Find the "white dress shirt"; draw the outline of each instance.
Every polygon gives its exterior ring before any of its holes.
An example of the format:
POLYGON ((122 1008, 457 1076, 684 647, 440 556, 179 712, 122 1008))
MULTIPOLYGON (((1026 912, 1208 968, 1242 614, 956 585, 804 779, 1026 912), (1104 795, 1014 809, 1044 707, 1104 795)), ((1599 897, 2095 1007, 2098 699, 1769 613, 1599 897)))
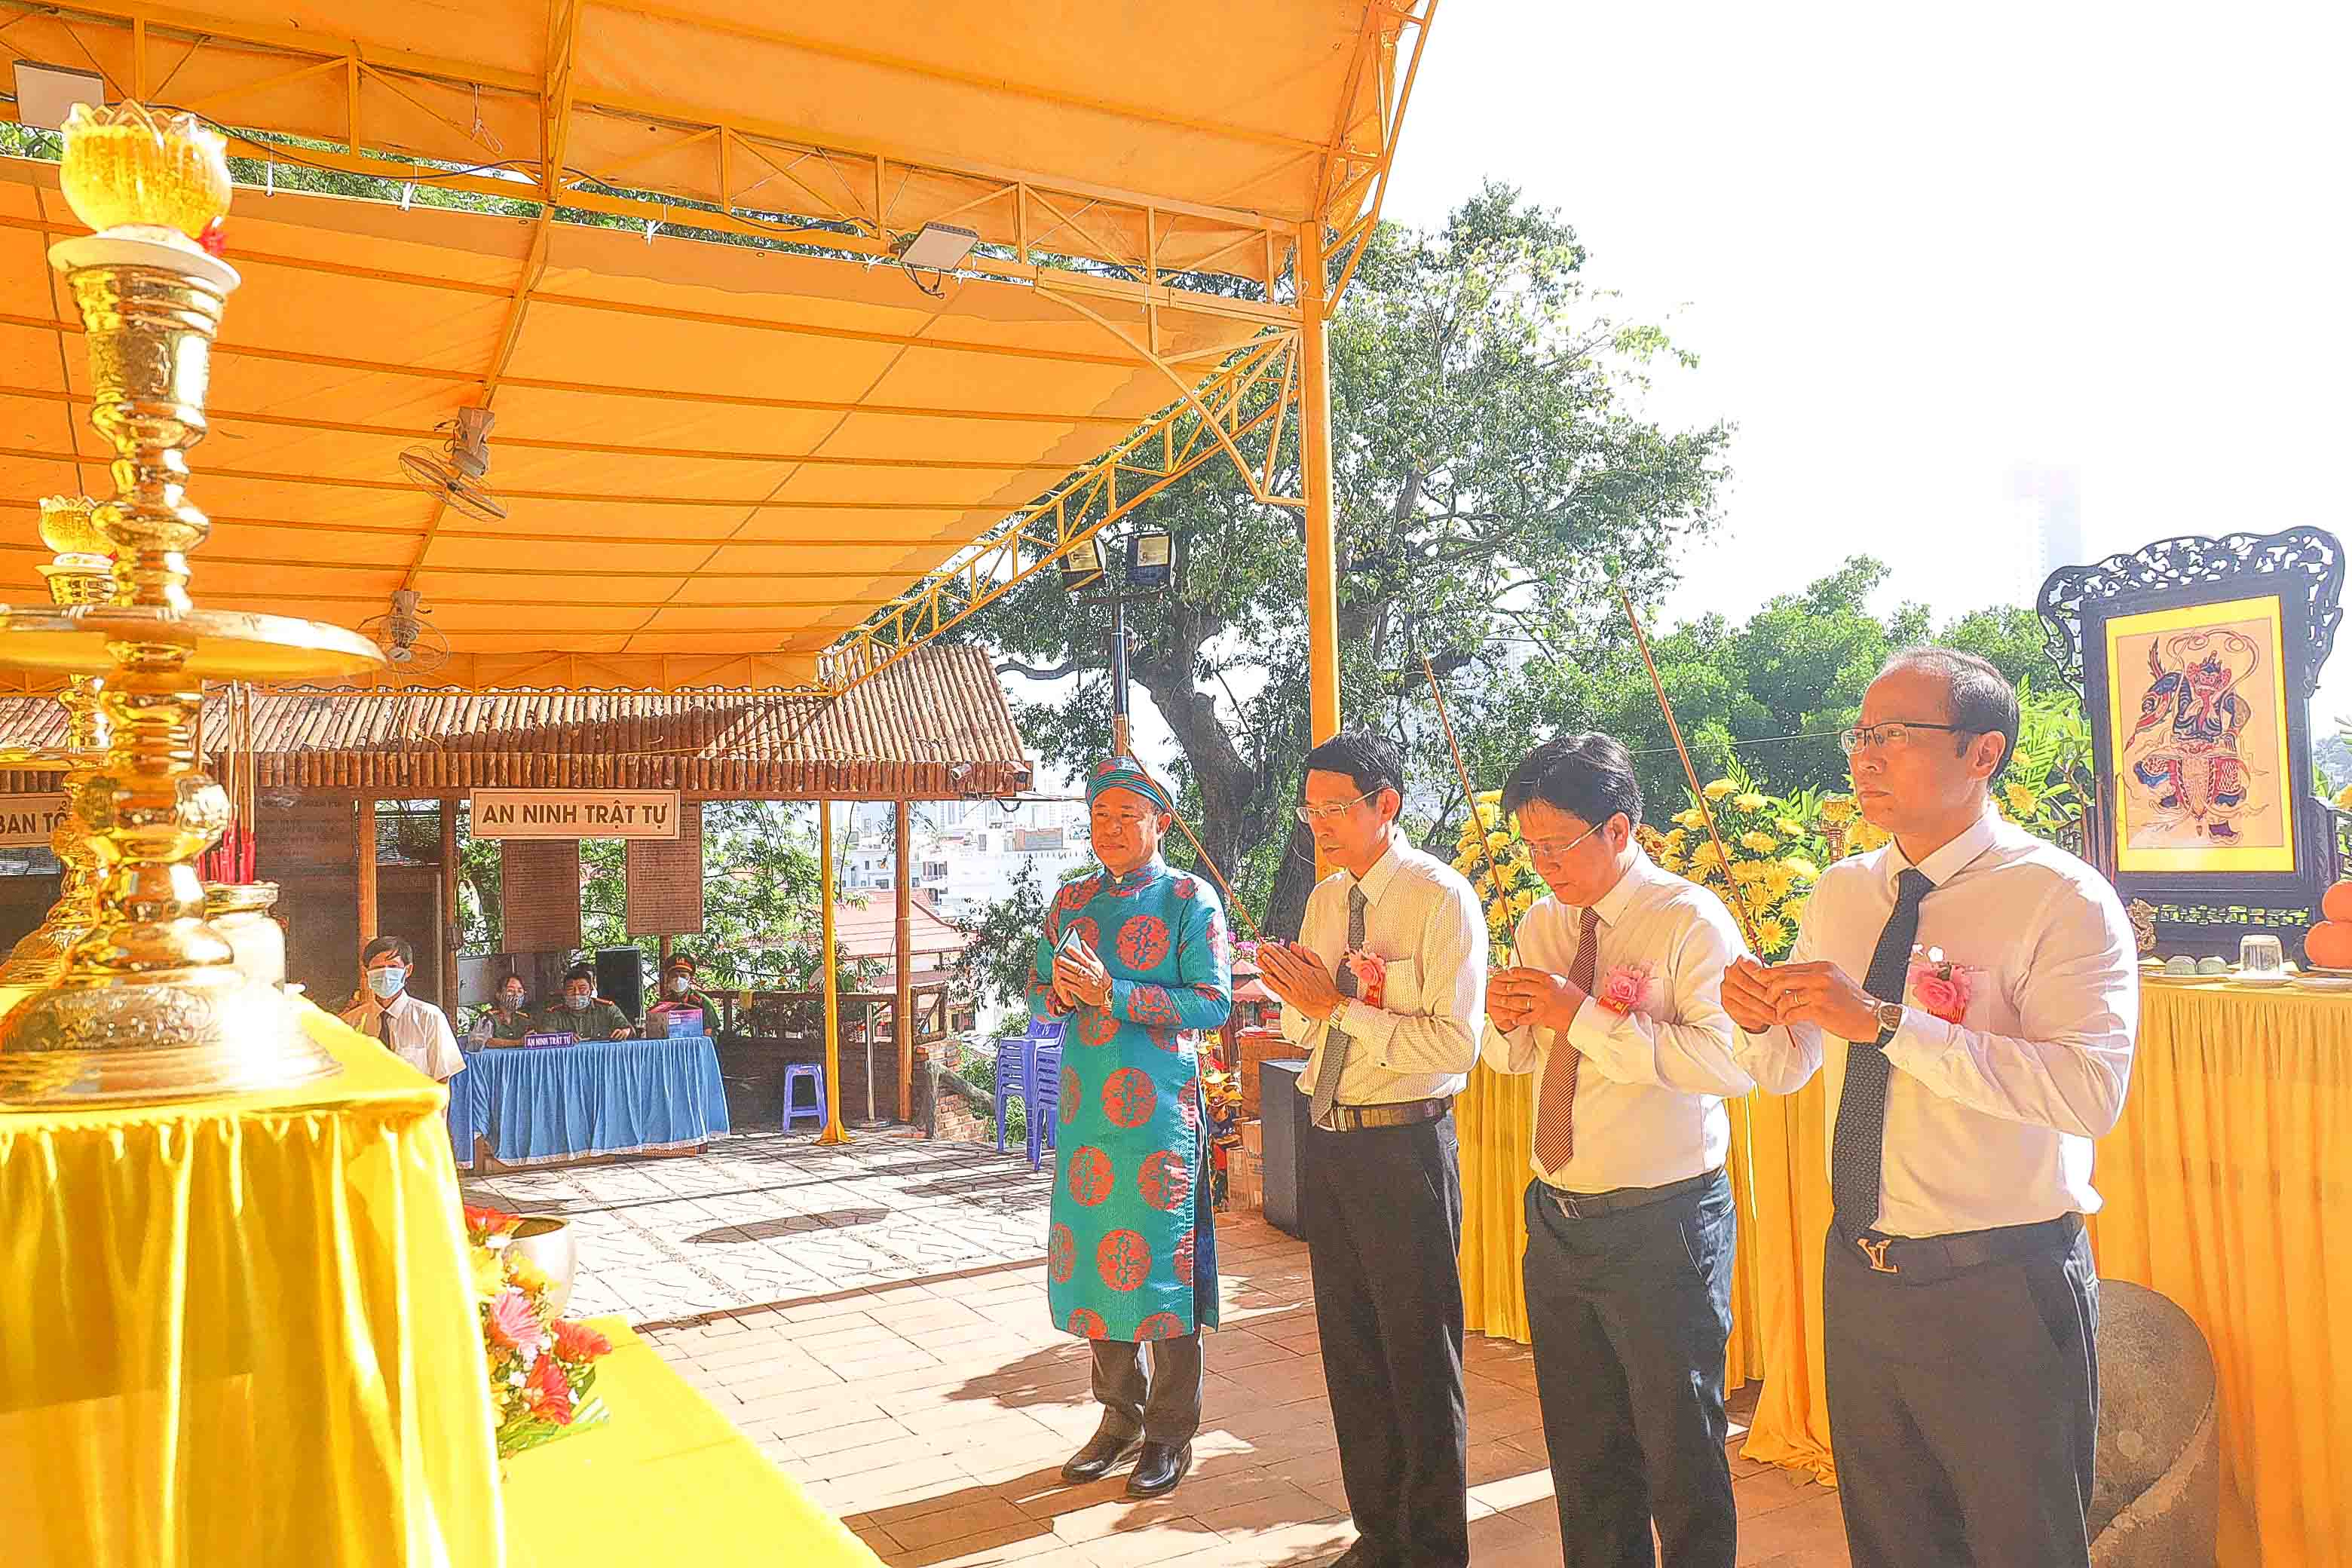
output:
MULTIPOLYGON (((1477 1056, 1486 979, 1487 942, 1486 921, 1468 882, 1451 867, 1414 847, 1403 834, 1391 826, 1387 852, 1360 880, 1367 900, 1365 950, 1385 963, 1383 1006, 1376 1009, 1360 998, 1346 998, 1333 1021, 1352 1038, 1336 1102, 1342 1105, 1386 1104, 1458 1095, 1477 1056)), ((1360 879, 1344 870, 1325 879, 1309 893, 1300 939, 1335 974, 1348 944, 1349 890, 1360 879)), ((1327 1026, 1286 1004, 1279 1019, 1286 1038, 1312 1047, 1298 1089, 1311 1096, 1322 1068, 1327 1026)))
POLYGON ((447 1018, 437 1006, 417 999, 404 989, 389 1002, 381 1002, 371 993, 341 1016, 341 1021, 373 1038, 378 1038, 377 1019, 380 1014, 390 1016, 393 1052, 436 1081, 445 1081, 461 1070, 465 1065, 447 1018))
MULTIPOLYGON (((1720 1003, 1724 969, 1745 950, 1730 914, 1714 895, 1658 868, 1636 847, 1625 874, 1593 907, 1600 921, 1595 986, 1619 966, 1648 965, 1652 979, 1639 1005, 1620 1015, 1588 995, 1560 1041, 1559 1031, 1526 1024, 1505 1034, 1487 1022, 1481 1043, 1488 1064, 1502 1073, 1545 1075, 1554 1051, 1572 1047, 1584 1058, 1575 1084, 1573 1157, 1548 1171, 1530 1155, 1530 1167, 1544 1182, 1578 1194, 1662 1186, 1719 1170, 1728 1154, 1729 1121, 1722 1101, 1758 1088, 1785 1093, 1803 1085, 1817 1064, 1782 1033, 1749 1037, 1735 1027, 1720 1003)), ((1548 896, 1528 910, 1517 927, 1522 965, 1566 976, 1574 963, 1583 912, 1548 896)))
MULTIPOLYGON (((1916 867, 1935 886, 1920 905, 1917 946, 1976 973, 1964 1022, 1952 1025, 1923 1009, 1906 985, 1905 1021, 1884 1047, 1889 1065, 1879 1232, 1910 1238, 2038 1223, 2072 1212, 2096 1213, 2101 1200, 2092 1184, 2093 1142, 2117 1121, 2128 1082, 2138 1011, 2136 940, 2114 889, 2085 863, 2007 823, 1989 807, 1979 821, 1916 867)), ((1832 962, 1864 984, 1879 935, 1894 907, 1896 877, 1910 865, 1897 845, 1830 866, 1809 901, 1790 962, 1832 962)), ((1832 1039, 1828 1049, 1826 1139, 1833 1140, 1849 1043, 1832 1039)), ((1816 1062, 1824 1053, 1824 1033, 1813 1025, 1775 1029, 1816 1062)))

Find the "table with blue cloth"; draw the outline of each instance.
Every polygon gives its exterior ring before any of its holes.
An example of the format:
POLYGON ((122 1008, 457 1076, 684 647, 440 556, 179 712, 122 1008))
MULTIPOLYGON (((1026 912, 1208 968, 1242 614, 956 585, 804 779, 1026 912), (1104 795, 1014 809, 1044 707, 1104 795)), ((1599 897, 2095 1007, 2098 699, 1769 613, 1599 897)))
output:
POLYGON ((488 1153, 503 1166, 531 1166, 618 1154, 670 1152, 697 1148, 730 1130, 724 1089, 713 1040, 706 1036, 580 1043, 565 1047, 488 1048, 464 1051, 465 1068, 448 1081, 448 1124, 457 1163, 474 1166, 480 1140, 487 1140, 488 1153))

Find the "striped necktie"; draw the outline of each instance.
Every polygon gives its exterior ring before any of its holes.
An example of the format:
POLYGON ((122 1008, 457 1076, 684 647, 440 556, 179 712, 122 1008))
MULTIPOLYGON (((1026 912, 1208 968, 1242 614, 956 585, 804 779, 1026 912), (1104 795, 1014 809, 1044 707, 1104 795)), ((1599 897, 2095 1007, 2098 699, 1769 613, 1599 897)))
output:
MULTIPOLYGON (((1563 1037, 1555 1038, 1549 1053, 1539 1097, 1534 1147, 1536 1161, 1547 1173, 1559 1169, 1572 1160, 1574 1150, 1574 1105, 1580 1067, 1580 1053, 1563 1037)), ((1570 983, 1590 994, 1597 977, 1597 948, 1601 921, 1596 910, 1588 906, 1583 911, 1577 946, 1567 977, 1570 983)))
MULTIPOLYGON (((1850 1042, 1832 1144, 1832 1215, 1840 1231, 1851 1238, 1872 1227, 1877 1220, 1881 1200, 1885 1121, 1891 1066, 1882 1050, 1889 1032, 1882 1030, 1873 1042, 1850 1042)), ((1905 995, 1909 963, 1916 940, 1921 902, 1935 885, 1917 869, 1905 869, 1898 878, 1895 902, 1880 937, 1864 986, 1872 998, 1890 1002, 1905 995)))
MULTIPOLYGON (((1335 1025, 1327 1031, 1317 1082, 1310 1100, 1310 1118, 1317 1126, 1327 1126, 1337 1098, 1352 1042, 1350 1035, 1335 1025)), ((1367 939, 1368 901, 1360 882, 1350 887, 1347 953, 1361 950, 1367 939)), ((1335 987, 1343 997, 1354 997, 1359 990, 1356 976, 1343 957, 1335 974, 1335 987)))

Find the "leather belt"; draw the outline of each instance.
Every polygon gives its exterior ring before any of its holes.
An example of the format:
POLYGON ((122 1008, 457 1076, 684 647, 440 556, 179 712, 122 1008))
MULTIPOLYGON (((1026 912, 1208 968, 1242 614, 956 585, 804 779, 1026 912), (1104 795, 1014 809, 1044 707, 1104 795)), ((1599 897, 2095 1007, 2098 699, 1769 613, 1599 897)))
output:
POLYGON ((1573 1219, 1589 1219, 1643 1207, 1704 1190, 1720 1178, 1721 1169, 1656 1187, 1629 1187, 1596 1194, 1576 1194, 1545 1184, 1544 1193, 1564 1216, 1573 1219))
POLYGON ((1334 1106, 1330 1111, 1331 1126, 1321 1130, 1339 1132, 1411 1126, 1441 1119, 1450 1111, 1450 1099, 1435 1098, 1402 1102, 1354 1106, 1334 1106))
POLYGON ((2084 1229, 2081 1215, 2068 1214, 2045 1222, 1923 1238, 1889 1237, 1872 1231, 1847 1239, 1874 1273, 1917 1277, 1919 1282, 1944 1278, 1990 1264, 2052 1254, 2071 1245, 2084 1229))

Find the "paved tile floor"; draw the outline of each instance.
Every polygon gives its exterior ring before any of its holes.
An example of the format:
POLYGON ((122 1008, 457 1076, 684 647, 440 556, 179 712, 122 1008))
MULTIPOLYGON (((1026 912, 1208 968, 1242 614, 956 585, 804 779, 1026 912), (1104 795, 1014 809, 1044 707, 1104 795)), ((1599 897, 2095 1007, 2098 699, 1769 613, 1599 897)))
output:
MULTIPOLYGON (((1171 1498, 1129 1503, 1120 1477, 1078 1489, 1059 1482, 1058 1465, 1094 1428, 1086 1347, 1045 1324, 1042 1246, 1049 1179, 991 1151, 869 1133, 844 1150, 816 1149, 805 1136, 730 1138, 703 1158, 579 1168, 467 1184, 468 1200, 572 1215, 583 1230, 579 1312, 621 1312, 746 1434, 895 1568, 950 1568, 1018 1563, 1043 1568, 1266 1568, 1328 1563, 1352 1541, 1327 1402, 1305 1247, 1250 1215, 1220 1221, 1227 1328, 1210 1338, 1204 1416, 1192 1474, 1171 1498)), ((1484 1568, 1536 1568, 1559 1562, 1558 1527, 1527 1348, 1475 1335, 1467 1343, 1474 1560, 1484 1568)), ((1841 1568, 1847 1561, 1834 1494, 1738 1458, 1732 1458, 1741 1512, 1740 1563, 1759 1568, 1841 1568)))

